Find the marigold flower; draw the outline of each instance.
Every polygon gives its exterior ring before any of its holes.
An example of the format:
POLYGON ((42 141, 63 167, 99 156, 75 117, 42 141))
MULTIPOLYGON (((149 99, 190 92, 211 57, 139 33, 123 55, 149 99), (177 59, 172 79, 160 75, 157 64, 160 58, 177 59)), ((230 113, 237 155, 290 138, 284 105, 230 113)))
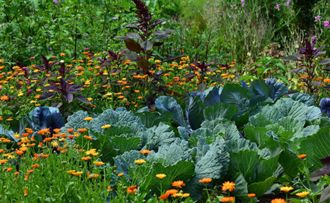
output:
POLYGON ((287 193, 294 189, 293 187, 289 186, 284 186, 280 188, 280 191, 283 192, 287 193))
POLYGON ((100 127, 103 129, 107 129, 112 127, 111 126, 110 124, 106 124, 100 127))
POLYGON ((233 182, 227 181, 223 183, 222 187, 222 191, 227 191, 228 189, 229 192, 233 192, 235 189, 235 183, 233 182))
POLYGON ((246 195, 250 198, 252 198, 256 197, 256 194, 255 193, 250 193, 246 195))
POLYGON ((95 166, 101 166, 105 164, 104 162, 100 161, 95 161, 93 162, 95 166))
POLYGON ((121 172, 121 173, 116 174, 118 175, 116 176, 121 177, 125 174, 121 172))
POLYGON ((127 189, 127 193, 132 194, 136 193, 137 189, 137 186, 135 185, 131 186, 130 185, 127 189))
POLYGON ((144 155, 147 155, 151 153, 151 151, 147 149, 144 149, 140 150, 140 153, 144 155))
POLYGON ((166 174, 162 173, 158 174, 156 174, 156 177, 159 179, 164 179, 166 176, 166 174))
POLYGON ((138 165, 141 165, 147 162, 143 159, 138 159, 133 162, 138 165))
POLYGON ((90 121, 94 119, 91 117, 86 117, 82 120, 86 121, 90 121))
POLYGON ((5 152, 5 150, 4 149, 0 149, 0 154, 5 152))
POLYGON ((180 180, 172 182, 172 184, 171 184, 173 187, 180 188, 184 187, 185 185, 184 181, 180 180))
POLYGON ((281 198, 276 198, 272 200, 271 203, 286 203, 286 200, 285 200, 281 198))
POLYGON ((305 159, 307 156, 307 154, 300 154, 296 156, 300 159, 305 159))
POLYGON ((199 183, 203 184, 207 184, 211 182, 212 182, 212 178, 203 178, 199 180, 199 183))
POLYGON ((309 192, 308 191, 305 191, 301 192, 294 194, 298 197, 303 198, 309 195, 309 192))
POLYGON ((229 196, 231 197, 222 197, 220 200, 220 202, 231 203, 229 202, 234 202, 235 201, 235 197, 229 196))
POLYGON ((84 173, 80 171, 77 171, 73 173, 70 175, 77 176, 78 177, 79 175, 79 177, 84 173))

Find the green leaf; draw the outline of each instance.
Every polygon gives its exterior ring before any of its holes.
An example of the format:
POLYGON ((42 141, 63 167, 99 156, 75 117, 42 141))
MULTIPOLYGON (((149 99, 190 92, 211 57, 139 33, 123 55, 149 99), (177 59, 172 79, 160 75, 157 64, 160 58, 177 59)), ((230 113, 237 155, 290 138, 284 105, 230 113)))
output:
POLYGON ((139 137, 140 135, 143 139, 145 148, 150 149, 154 149, 154 150, 158 149, 159 146, 164 145, 170 144, 176 140, 175 135, 175 134, 170 126, 163 123, 159 123, 159 125, 148 129, 145 131, 139 133, 139 137))
POLYGON ((165 144, 160 146, 157 153, 153 153, 148 156, 148 160, 152 161, 153 162, 161 162, 165 165, 173 165, 182 160, 187 161, 191 160, 191 155, 190 153, 191 149, 189 149, 188 143, 187 141, 176 138, 173 142, 169 144, 165 144))
POLYGON ((268 177, 268 178, 262 181, 256 182, 253 183, 248 186, 249 193, 254 193, 258 196, 262 196, 268 189, 270 189, 276 179, 275 177, 268 177))
POLYGON ((149 166, 150 170, 146 175, 141 186, 146 192, 150 189, 156 192, 161 192, 161 190, 165 190, 171 187, 171 183, 176 180, 184 180, 185 182, 189 180, 194 174, 194 166, 193 162, 189 161, 180 161, 172 165, 164 165, 161 163, 153 163, 151 167, 150 168, 149 166), (163 173, 167 175, 164 179, 160 179, 156 178, 156 174, 160 174, 163 173))
POLYGON ((302 162, 297 156, 297 155, 292 152, 288 148, 281 153, 279 160, 279 162, 283 168, 285 173, 288 175, 293 178, 296 177, 296 176, 299 171, 299 167, 301 166, 302 162))
POLYGON ((251 93, 244 88, 237 84, 226 84, 223 89, 220 96, 222 102, 229 104, 235 104, 239 105, 250 98, 251 98, 251 93))
POLYGON ((307 137, 301 143, 301 145, 300 152, 308 155, 307 162, 311 164, 312 164, 312 168, 314 169, 318 168, 322 166, 320 159, 322 159, 328 156, 329 156, 330 148, 330 138, 329 140, 330 134, 330 127, 324 127, 326 128, 321 128, 315 135, 307 137))
POLYGON ((186 126, 186 122, 184 117, 182 108, 181 107, 174 98, 166 96, 161 96, 156 99, 155 104, 156 109, 162 113, 171 113, 172 117, 172 119, 176 122, 181 126, 186 126))
POLYGON ((225 146, 224 148, 225 143, 223 139, 217 138, 216 141, 209 146, 209 150, 202 156, 200 158, 196 163, 195 171, 197 179, 206 178, 219 179, 223 176, 222 175, 226 173, 228 167, 229 161, 229 153, 225 151, 225 146))
POLYGON ((230 120, 234 117, 238 110, 236 106, 232 104, 230 104, 218 103, 211 106, 206 107, 204 110, 204 116, 205 120, 226 119, 230 120))

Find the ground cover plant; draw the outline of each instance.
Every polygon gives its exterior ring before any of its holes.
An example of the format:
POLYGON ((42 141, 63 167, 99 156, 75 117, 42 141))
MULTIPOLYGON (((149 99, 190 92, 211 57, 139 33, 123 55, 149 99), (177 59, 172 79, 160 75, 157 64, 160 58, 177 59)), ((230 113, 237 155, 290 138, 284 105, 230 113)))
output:
POLYGON ((208 0, 156 1, 144 0, 64 1, 25 1, 19 2, 0 0, 0 38, 3 42, 0 51, 0 196, 1 202, 243 202, 280 203, 287 202, 330 202, 329 158, 330 154, 330 103, 329 86, 330 82, 329 55, 330 6, 327 0, 309 1, 218 1, 208 0))

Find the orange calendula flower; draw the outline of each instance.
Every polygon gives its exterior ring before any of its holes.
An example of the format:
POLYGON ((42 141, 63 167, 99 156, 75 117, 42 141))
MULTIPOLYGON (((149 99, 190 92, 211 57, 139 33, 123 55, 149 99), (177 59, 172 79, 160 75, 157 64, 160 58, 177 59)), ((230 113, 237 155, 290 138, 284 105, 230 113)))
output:
POLYGON ((138 159, 133 162, 138 165, 141 165, 147 162, 143 159, 138 159))
POLYGON ((92 160, 91 159, 91 157, 89 156, 85 156, 87 157, 82 157, 81 160, 86 161, 92 160))
POLYGON ((252 198, 256 197, 256 194, 255 193, 250 193, 246 195, 250 198, 252 198))
POLYGON ((77 130, 79 133, 83 133, 88 131, 87 128, 80 128, 77 130))
POLYGON ((211 182, 212 182, 212 178, 203 178, 199 180, 199 183, 203 184, 207 184, 211 182))
POLYGON ((135 185, 131 186, 130 185, 127 189, 127 193, 131 194, 135 194, 137 190, 137 186, 135 185))
POLYGON ((300 159, 305 159, 307 156, 307 154, 300 154, 296 156, 300 159))
POLYGON ((324 78, 324 83, 330 83, 330 78, 326 78, 325 80, 324 78))
POLYGON ((95 161, 93 162, 95 166, 101 166, 105 164, 104 162, 100 161, 95 161))
POLYGON ((25 187, 24 190, 24 197, 28 196, 28 188, 25 187))
POLYGON ((70 128, 68 129, 67 130, 68 133, 73 133, 74 131, 74 129, 72 128, 70 128))
POLYGON ((286 203, 286 200, 285 200, 281 198, 278 198, 274 199, 270 202, 273 203, 286 203))
POLYGON ((38 164, 33 164, 32 167, 34 169, 39 168, 41 166, 38 164))
POLYGON ((5 152, 5 150, 4 149, 0 149, 0 154, 5 152))
POLYGON ((50 129, 48 128, 44 128, 46 129, 42 129, 38 131, 38 134, 41 135, 45 135, 50 134, 50 129))
POLYGON ((229 196, 231 197, 222 197, 220 200, 220 202, 230 203, 235 201, 235 197, 229 196))
POLYGON ((280 188, 280 191, 283 192, 287 193, 293 190, 294 188, 290 186, 284 186, 280 188))
POLYGON ((8 101, 9 100, 9 96, 5 95, 3 96, 1 96, 0 99, 2 101, 8 101))
POLYGON ((300 192, 295 194, 297 197, 304 198, 309 195, 309 192, 307 191, 302 191, 304 192, 300 192))
POLYGON ((169 199, 167 198, 174 195, 179 192, 177 191, 179 190, 174 189, 170 189, 168 190, 158 198, 162 199, 160 200, 164 200, 169 199))
POLYGON ((166 174, 162 173, 158 174, 156 174, 156 177, 159 179, 164 179, 166 176, 166 174))
POLYGON ((226 191, 233 192, 235 189, 235 183, 230 181, 227 181, 223 183, 222 187, 222 191, 226 191))
POLYGON ((173 187, 180 188, 184 187, 185 185, 184 181, 180 180, 172 182, 172 184, 171 184, 173 187))
POLYGON ((91 117, 86 117, 82 120, 86 121, 90 121, 94 119, 91 117))
POLYGON ((6 172, 11 172, 13 169, 14 168, 8 167, 6 170, 6 172))
POLYGON ((16 154, 20 156, 24 154, 24 151, 18 150, 16 150, 16 154))
POLYGON ((86 135, 85 134, 84 138, 91 141, 92 139, 93 141, 93 137, 86 135))
POLYGON ((60 131, 60 129, 58 128, 56 128, 52 130, 56 133, 59 133, 60 131))
POLYGON ((151 153, 151 151, 147 149, 144 149, 140 150, 140 153, 144 155, 147 155, 151 153))

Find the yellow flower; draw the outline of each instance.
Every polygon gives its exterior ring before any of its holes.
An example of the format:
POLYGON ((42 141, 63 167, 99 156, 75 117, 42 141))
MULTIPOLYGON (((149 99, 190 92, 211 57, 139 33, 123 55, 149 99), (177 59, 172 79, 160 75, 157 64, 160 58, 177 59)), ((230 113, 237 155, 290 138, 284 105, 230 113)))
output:
POLYGON ((82 172, 77 171, 77 172, 72 173, 71 175, 76 176, 80 176, 84 173, 82 172))
POLYGON ((222 187, 222 191, 227 191, 227 190, 231 192, 234 191, 235 187, 235 183, 233 182, 227 181, 223 183, 222 187))
POLYGON ((143 159, 138 159, 133 162, 138 165, 141 165, 147 162, 143 159))
POLYGON ((164 179, 166 176, 166 174, 162 173, 158 174, 156 174, 156 177, 159 179, 164 179))
POLYGON ((87 157, 82 157, 81 160, 86 161, 92 160, 91 159, 91 157, 89 156, 85 156, 87 157))
POLYGON ((87 155, 97 156, 98 154, 96 151, 96 149, 91 149, 87 151, 84 153, 87 155))
POLYGON ((289 186, 284 186, 280 188, 280 191, 283 192, 287 193, 294 189, 293 187, 289 186))
POLYGON ((99 174, 95 174, 93 173, 88 175, 88 179, 97 179, 99 176, 99 174))
POLYGON ((82 120, 86 121, 90 121, 94 119, 91 117, 86 117, 82 120))
POLYGON ((55 147, 53 148, 59 147, 59 143, 56 141, 52 141, 51 143, 52 147, 55 147))
POLYGON ((111 125, 110 124, 106 124, 100 127, 103 129, 107 129, 111 127, 111 125))
POLYGON ((303 198, 309 195, 309 192, 308 191, 305 191, 297 193, 295 195, 301 198, 303 198))
POLYGON ((101 166, 105 164, 104 162, 100 161, 94 161, 94 163, 93 161, 94 165, 99 166, 101 166))

